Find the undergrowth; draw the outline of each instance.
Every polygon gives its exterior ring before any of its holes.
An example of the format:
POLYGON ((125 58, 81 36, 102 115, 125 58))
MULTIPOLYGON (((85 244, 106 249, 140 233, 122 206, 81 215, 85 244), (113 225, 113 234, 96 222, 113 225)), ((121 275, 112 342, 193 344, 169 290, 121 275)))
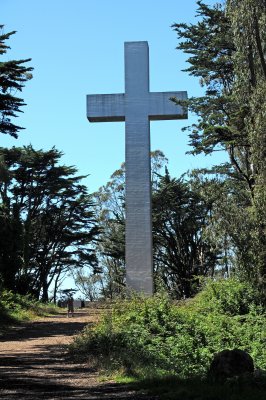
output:
POLYGON ((31 320, 39 317, 48 315, 58 313, 58 308, 52 303, 47 303, 45 304, 37 301, 28 295, 24 296, 16 294, 11 291, 3 290, 0 295, 0 326, 1 328, 12 323, 16 323, 31 320))
POLYGON ((79 335, 75 339, 69 348, 70 353, 77 359, 93 362, 106 371, 132 376, 138 379, 161 378, 171 375, 183 379, 204 378, 214 354, 222 350, 237 348, 247 351, 253 358, 256 368, 266 369, 265 344, 265 315, 257 294, 247 283, 242 283, 235 279, 210 281, 196 297, 186 302, 174 303, 165 295, 156 295, 150 298, 136 297, 130 300, 118 302, 94 328, 88 327, 79 335))

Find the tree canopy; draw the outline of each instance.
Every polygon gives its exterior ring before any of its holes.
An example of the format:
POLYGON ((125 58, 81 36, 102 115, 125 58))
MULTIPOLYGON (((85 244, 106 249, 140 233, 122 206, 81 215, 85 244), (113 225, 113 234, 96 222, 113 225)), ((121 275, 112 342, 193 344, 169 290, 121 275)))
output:
POLYGON ((96 256, 91 244, 97 239, 99 231, 94 216, 92 197, 88 194, 86 187, 80 181, 85 177, 76 175, 76 168, 58 164, 62 155, 55 147, 48 151, 36 150, 29 146, 22 148, 14 147, 10 149, 0 148, 1 166, 0 199, 0 235, 1 239, 0 260, 0 273, 5 287, 21 293, 31 293, 37 297, 41 296, 43 300, 48 300, 48 289, 53 282, 56 292, 61 275, 68 270, 77 266, 88 265, 95 267, 97 263, 96 256))
MULTIPOLYGON (((13 123, 12 119, 16 118, 22 111, 21 109, 25 104, 22 98, 16 96, 16 92, 21 92, 26 81, 32 78, 31 71, 34 69, 25 65, 32 59, 28 58, 26 59, 2 61, 0 59, 0 133, 7 134, 15 138, 18 138, 18 132, 23 128, 20 126, 13 123)), ((4 34, 4 25, 0 25, 0 55, 2 58, 10 47, 5 43, 9 38, 17 32, 14 31, 4 34)))
MULTIPOLYGON (((241 188, 237 199, 233 197, 241 211, 237 216, 237 206, 230 216, 231 220, 238 221, 237 228, 241 232, 240 214, 247 227, 245 234, 247 246, 238 249, 238 254, 242 253, 239 268, 247 274, 247 279, 252 279, 263 288, 266 280, 265 233, 265 175, 266 134, 265 123, 266 104, 265 99, 266 88, 265 31, 266 6, 264 0, 244 0, 240 2, 232 0, 210 7, 201 0, 197 2, 199 22, 194 24, 174 24, 172 28, 176 31, 179 41, 177 48, 190 55, 188 59, 189 66, 186 70, 189 74, 198 77, 205 91, 203 96, 190 98, 187 103, 190 110, 198 116, 198 122, 188 129, 193 154, 203 153, 208 154, 215 151, 225 150, 229 157, 229 163, 217 166, 210 171, 205 172, 219 174, 222 180, 229 179, 231 188, 241 188)), ((228 234, 234 242, 233 235, 228 234)))

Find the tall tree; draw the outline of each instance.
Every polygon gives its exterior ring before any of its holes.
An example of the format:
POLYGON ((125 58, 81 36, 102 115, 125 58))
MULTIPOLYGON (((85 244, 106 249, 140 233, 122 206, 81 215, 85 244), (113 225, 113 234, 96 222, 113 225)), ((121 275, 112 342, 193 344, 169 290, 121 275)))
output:
POLYGON ((191 132, 189 136, 192 149, 191 153, 196 154, 203 152, 209 154, 215 151, 227 151, 231 163, 224 166, 224 173, 233 168, 239 179, 245 182, 252 196, 254 185, 251 166, 250 151, 250 146, 247 133, 243 128, 244 120, 246 113, 245 107, 241 107, 236 103, 233 90, 235 82, 235 67, 233 56, 236 49, 233 37, 231 22, 225 12, 224 6, 218 4, 213 7, 208 6, 201 0, 197 2, 198 6, 197 16, 201 19, 197 24, 190 25, 184 24, 174 24, 173 27, 177 34, 180 41, 176 48, 191 55, 188 59, 190 66, 185 70, 191 75, 199 78, 201 84, 205 89, 205 95, 198 97, 193 97, 188 100, 188 105, 191 111, 199 116, 198 122, 188 128, 191 132))
POLYGON ((82 176, 76 176, 76 168, 58 164, 62 154, 54 148, 48 151, 35 151, 32 146, 22 148, 0 149, 2 160, 2 175, 3 179, 0 184, 1 218, 6 220, 1 233, 0 270, 5 286, 23 293, 33 293, 37 298, 41 296, 44 301, 48 300, 48 290, 53 281, 57 282, 63 271, 78 266, 89 265, 93 267, 97 264, 96 257, 91 245, 97 239, 98 231, 94 216, 92 200, 85 186, 80 183, 82 176), (10 271, 8 278, 5 271, 10 271))
POLYGON ((240 2, 233 0, 227 0, 226 14, 231 24, 235 49, 233 56, 235 80, 233 88, 234 101, 239 109, 244 115, 242 123, 242 132, 244 132, 248 139, 250 159, 253 183, 253 206, 251 210, 251 216, 254 226, 252 233, 253 239, 253 249, 254 259, 253 274, 257 276, 257 280, 262 288, 266 289, 266 226, 265 222, 266 218, 266 166, 265 162, 266 156, 266 102, 265 98, 266 90, 266 2, 263 0, 243 0, 240 2))
MULTIPOLYGON (((244 271, 249 271, 247 278, 253 274, 255 284, 265 280, 265 224, 261 221, 265 220, 265 151, 265 0, 244 0, 240 2, 231 0, 211 7, 205 4, 200 0, 198 4, 198 15, 200 19, 198 23, 190 25, 184 24, 177 24, 173 26, 180 40, 177 48, 191 55, 188 59, 190 65, 187 71, 192 75, 200 78, 200 82, 205 89, 205 95, 187 100, 190 110, 198 115, 198 122, 190 128, 190 143, 194 154, 202 152, 207 154, 219 150, 226 150, 229 156, 229 163, 216 167, 213 172, 226 175, 235 181, 236 188, 242 181, 241 194, 245 190, 245 202, 241 202, 246 217, 249 221, 249 228, 246 234, 246 241, 250 247, 237 248, 238 254, 249 253, 244 266, 244 271), (253 244, 249 237, 253 231, 253 244)), ((235 215, 230 215, 233 220, 235 215)))
POLYGON ((212 241, 210 237, 205 234, 211 215, 212 204, 214 200, 209 196, 205 198, 201 195, 200 191, 193 187, 193 181, 187 180, 183 177, 179 179, 171 178, 166 168, 166 175, 161 177, 158 188, 153 195, 153 226, 154 248, 154 263, 156 276, 162 279, 168 289, 175 298, 190 297, 198 290, 200 276, 214 275, 215 269, 220 251, 219 247, 216 242, 212 241))
MULTIPOLYGON (((16 92, 21 92, 24 86, 24 82, 32 78, 31 72, 34 68, 25 66, 27 62, 31 61, 31 59, 23 59, 19 60, 0 61, 0 133, 11 135, 11 136, 17 138, 20 130, 24 128, 13 123, 11 118, 15 118, 19 115, 17 114, 22 112, 21 107, 25 105, 24 100, 16 96, 16 92)), ((0 56, 4 55, 10 47, 6 45, 6 41, 17 32, 13 31, 8 33, 3 33, 4 25, 0 25, 0 56)))

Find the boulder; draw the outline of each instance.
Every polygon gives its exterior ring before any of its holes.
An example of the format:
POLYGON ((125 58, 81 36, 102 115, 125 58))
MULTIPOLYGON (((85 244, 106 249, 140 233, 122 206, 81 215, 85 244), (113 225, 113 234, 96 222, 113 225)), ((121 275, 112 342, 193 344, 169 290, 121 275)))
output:
POLYGON ((210 365, 208 373, 208 377, 215 381, 223 382, 230 378, 247 374, 254 372, 254 365, 252 357, 246 352, 242 350, 236 349, 231 350, 224 350, 218 353, 214 356, 213 360, 210 365))

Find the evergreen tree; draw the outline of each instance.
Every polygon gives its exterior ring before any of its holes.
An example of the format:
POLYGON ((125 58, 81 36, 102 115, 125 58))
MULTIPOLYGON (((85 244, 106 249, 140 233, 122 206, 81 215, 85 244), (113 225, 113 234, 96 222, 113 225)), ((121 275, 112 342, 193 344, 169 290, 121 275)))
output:
POLYGON ((215 271, 220 250, 217 242, 211 241, 211 238, 205 234, 210 218, 213 201, 210 196, 204 199, 199 190, 192 186, 193 181, 185 180, 183 176, 179 179, 171 178, 166 168, 165 176, 161 177, 158 188, 153 194, 153 230, 154 252, 154 264, 156 276, 162 279, 168 289, 175 298, 190 297, 197 292, 199 285, 199 276, 213 276, 215 271))
POLYGON ((189 109, 199 117, 197 122, 190 129, 190 144, 193 148, 191 153, 198 154, 202 152, 209 154, 215 151, 225 151, 229 154, 230 165, 224 165, 223 171, 231 173, 231 166, 240 179, 244 180, 252 196, 254 185, 251 166, 250 146, 247 134, 243 127, 246 110, 244 106, 240 110, 235 101, 233 90, 235 79, 235 67, 233 57, 235 47, 231 23, 222 5, 208 6, 201 1, 197 1, 200 21, 195 25, 179 24, 172 25, 180 40, 177 48, 191 55, 188 59, 190 67, 185 70, 191 75, 199 78, 201 85, 206 88, 205 95, 198 97, 193 97, 188 100, 189 109))
MULTIPOLYGON (((243 0, 239 1, 229 0, 222 5, 208 6, 200 0, 198 10, 199 22, 191 25, 177 23, 173 27, 180 40, 177 48, 191 55, 188 60, 190 65, 187 71, 192 75, 200 78, 200 82, 205 89, 205 95, 187 100, 191 111, 198 115, 198 122, 190 128, 190 143, 194 154, 202 152, 207 154, 219 150, 227 151, 230 163, 215 167, 212 172, 228 176, 231 187, 241 188, 238 199, 234 195, 235 207, 229 207, 232 213, 229 218, 233 221, 241 221, 237 217, 242 214, 244 223, 242 229, 246 227, 245 231, 238 232, 239 236, 247 239, 239 241, 230 228, 227 232, 235 245, 234 250, 236 254, 246 256, 238 257, 239 267, 246 279, 253 279, 255 285, 265 286, 266 277, 265 201, 266 197, 265 192, 265 111, 266 73, 265 50, 265 23, 266 13, 264 0, 243 0), (238 211, 240 204, 242 208, 238 211)), ((236 227, 241 230, 241 224, 236 227)))
POLYGON ((253 274, 262 289, 266 288, 266 197, 266 166, 265 162, 266 156, 266 101, 265 97, 266 93, 266 4, 264 0, 243 0, 240 2, 233 0, 227 0, 226 16, 230 20, 235 48, 233 56, 235 80, 233 88, 233 94, 235 103, 244 116, 241 128, 248 140, 248 145, 253 183, 253 199, 250 218, 253 222, 252 237, 252 250, 254 257, 253 274))
MULTIPOLYGON (((7 134, 15 138, 18 138, 18 132, 23 128, 13 123, 10 119, 17 117, 18 113, 22 112, 21 107, 25 105, 24 100, 16 96, 16 92, 21 92, 24 86, 24 82, 32 78, 31 72, 33 68, 25 66, 25 63, 31 61, 31 59, 24 59, 20 60, 0 61, 0 133, 7 134)), ((13 31, 5 34, 3 31, 4 25, 0 25, 0 48, 0 56, 3 56, 9 48, 5 43, 10 37, 17 32, 13 31)))
POLYGON ((75 175, 77 171, 74 167, 58 165, 62 153, 54 148, 48 151, 35 151, 32 146, 22 148, 0 149, 0 154, 2 158, 2 182, 0 182, 0 195, 1 203, 0 218, 4 222, 0 229, 1 250, 0 255, 0 273, 6 287, 17 291, 23 294, 31 293, 39 299, 40 295, 44 301, 48 301, 48 290, 53 282, 58 282, 59 277, 64 271, 85 265, 94 267, 97 263, 92 244, 97 238, 98 230, 94 217, 92 200, 85 186, 79 182, 85 177, 75 175))

